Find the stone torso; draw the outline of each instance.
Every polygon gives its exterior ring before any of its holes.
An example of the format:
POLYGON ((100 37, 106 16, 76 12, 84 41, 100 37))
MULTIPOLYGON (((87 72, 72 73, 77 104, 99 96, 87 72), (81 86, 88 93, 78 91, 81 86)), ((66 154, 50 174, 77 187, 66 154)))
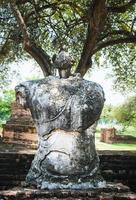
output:
POLYGON ((101 86, 93 82, 87 81, 81 78, 75 77, 71 77, 67 79, 60 79, 56 77, 50 76, 44 79, 37 81, 29 81, 24 84, 20 85, 20 87, 24 87, 26 91, 27 95, 27 104, 31 111, 34 120, 38 128, 43 128, 43 131, 39 130, 40 135, 44 135, 48 134, 52 130, 58 128, 67 130, 72 131, 77 131, 81 132, 89 127, 99 118, 104 102, 104 95, 101 86))
POLYGON ((81 179, 85 184, 84 188, 91 187, 92 183, 89 182, 90 178, 97 173, 99 165, 98 157, 95 149, 94 138, 92 131, 89 131, 89 127, 92 126, 99 117, 104 103, 104 94, 101 86, 93 82, 87 81, 79 77, 70 77, 67 79, 61 79, 50 76, 42 80, 25 82, 16 88, 17 94, 20 90, 24 92, 24 96, 26 100, 26 104, 30 109, 37 128, 37 130, 39 137, 39 146, 38 150, 27 177, 28 182, 38 185, 42 188, 50 188, 52 183, 54 188, 83 188, 82 184, 78 183, 81 179), (73 185, 69 185, 66 180, 73 183, 73 185), (57 185, 53 185, 60 180, 57 185))

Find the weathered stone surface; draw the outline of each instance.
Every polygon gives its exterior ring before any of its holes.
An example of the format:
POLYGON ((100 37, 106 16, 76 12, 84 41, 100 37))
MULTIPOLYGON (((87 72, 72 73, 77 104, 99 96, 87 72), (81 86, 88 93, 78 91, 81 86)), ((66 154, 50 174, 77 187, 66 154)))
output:
POLYGON ((72 190, 74 191, 68 190, 51 190, 53 191, 45 190, 40 190, 29 188, 21 188, 19 187, 13 188, 10 190, 6 190, 0 191, 0 198, 3 200, 29 200, 46 200, 44 199, 53 200, 58 200, 60 199, 65 200, 70 200, 75 199, 80 200, 116 200, 135 200, 136 198, 136 194, 130 192, 129 188, 120 184, 106 184, 108 185, 104 188, 100 189, 94 189, 82 191, 80 190, 72 190))
POLYGON ((70 77, 67 79, 61 79, 50 76, 42 80, 34 81, 30 81, 23 83, 16 88, 17 98, 19 102, 26 107, 29 107, 36 125, 39 137, 39 147, 27 177, 27 182, 36 185, 41 188, 54 189, 63 188, 80 189, 84 189, 98 187, 102 187, 105 183, 98 172, 99 166, 99 160, 95 149, 94 138, 94 129, 91 127, 98 119, 102 110, 104 102, 104 94, 101 86, 93 82, 87 81, 79 77, 70 77))
POLYGON ((53 58, 54 67, 58 69, 59 74, 60 78, 68 78, 70 76, 71 68, 73 63, 73 59, 69 54, 67 50, 63 47, 60 50, 60 51, 58 55, 54 55, 53 58))

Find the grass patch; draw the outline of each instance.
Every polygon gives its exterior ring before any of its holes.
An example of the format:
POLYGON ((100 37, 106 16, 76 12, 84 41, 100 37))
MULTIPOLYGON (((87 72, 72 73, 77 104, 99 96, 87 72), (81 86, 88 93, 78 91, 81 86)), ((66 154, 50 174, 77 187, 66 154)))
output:
POLYGON ((96 148, 99 150, 120 150, 124 151, 122 150, 131 151, 136 151, 136 144, 127 144, 121 143, 113 144, 109 144, 101 142, 100 141, 96 139, 96 148))

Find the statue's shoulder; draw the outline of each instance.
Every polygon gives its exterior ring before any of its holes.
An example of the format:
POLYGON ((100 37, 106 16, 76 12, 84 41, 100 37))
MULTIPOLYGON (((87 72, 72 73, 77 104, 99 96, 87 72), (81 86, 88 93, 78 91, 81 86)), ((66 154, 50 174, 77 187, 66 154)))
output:
POLYGON ((33 86, 36 85, 34 86, 38 85, 39 86, 43 84, 46 84, 54 80, 58 80, 60 78, 56 76, 50 76, 52 75, 45 77, 45 78, 34 80, 30 80, 23 82, 16 86, 16 88, 19 87, 27 87, 25 88, 33 86))

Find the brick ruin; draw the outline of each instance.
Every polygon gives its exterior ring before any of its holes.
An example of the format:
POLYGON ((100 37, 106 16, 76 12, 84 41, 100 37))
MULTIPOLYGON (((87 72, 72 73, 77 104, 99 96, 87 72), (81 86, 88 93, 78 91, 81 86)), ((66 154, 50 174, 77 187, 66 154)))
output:
POLYGON ((135 169, 136 163, 136 152, 124 152, 120 151, 116 152, 112 151, 99 151, 100 162, 100 166, 101 172, 105 180, 109 183, 107 188, 103 189, 89 190, 90 191, 84 190, 85 191, 73 190, 57 190, 53 191, 49 190, 39 190, 32 187, 30 188, 25 185, 24 181, 27 173, 29 169, 34 156, 34 154, 7 153, 0 153, 0 199, 7 200, 39 200, 46 199, 50 200, 54 199, 64 199, 68 200, 77 199, 77 200, 81 199, 85 200, 89 199, 96 200, 136 200, 136 167, 135 169), (127 185, 131 188, 126 187, 121 184, 127 185))
POLYGON ((117 143, 136 143, 136 137, 128 135, 121 135, 117 134, 117 130, 114 128, 102 128, 101 131, 101 136, 100 141, 103 142, 110 144, 117 143))
POLYGON ((11 105, 11 116, 7 122, 5 123, 7 124, 3 124, 2 139, 3 142, 6 143, 21 144, 33 146, 36 146, 38 137, 37 136, 36 129, 34 125, 34 123, 32 119, 31 114, 29 109, 26 109, 26 110, 20 106, 15 103, 17 102, 13 102, 11 105))
POLYGON ((110 144, 112 144, 113 140, 113 138, 115 138, 116 133, 116 129, 114 128, 102 128, 101 130, 101 134, 100 141, 103 142, 110 144))

